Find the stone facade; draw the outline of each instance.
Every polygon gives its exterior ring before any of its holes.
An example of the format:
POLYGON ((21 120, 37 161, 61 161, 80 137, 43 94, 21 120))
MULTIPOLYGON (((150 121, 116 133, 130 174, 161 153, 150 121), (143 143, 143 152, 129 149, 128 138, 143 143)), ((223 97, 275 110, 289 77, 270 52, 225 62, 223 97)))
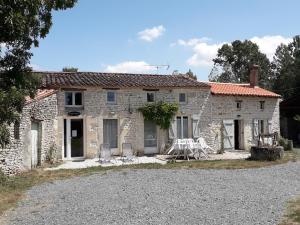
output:
POLYGON ((200 130, 201 134, 212 147, 218 150, 222 149, 223 140, 222 133, 224 128, 223 123, 224 120, 237 120, 241 121, 241 149, 250 150, 251 145, 256 144, 256 141, 254 137, 254 120, 264 120, 264 130, 267 132, 280 132, 279 115, 279 105, 280 99, 276 98, 255 97, 211 95, 205 109, 205 114, 211 115, 205 119, 202 116, 200 130), (264 109, 260 109, 260 102, 264 100, 264 109), (241 108, 237 109, 237 102, 241 102, 241 108))
MULTIPOLYGON (((59 149, 64 149, 63 130, 64 119, 71 119, 82 118, 85 126, 84 156, 88 158, 96 157, 103 142, 103 119, 117 119, 119 127, 118 132, 118 148, 114 154, 120 154, 122 143, 131 143, 135 152, 139 154, 144 154, 144 120, 142 115, 137 109, 147 103, 147 91, 138 88, 132 89, 125 89, 115 90, 116 96, 116 104, 107 103, 106 99, 108 90, 96 88, 89 88, 83 92, 83 107, 78 109, 74 108, 65 107, 65 95, 64 91, 58 92, 58 121, 59 125, 58 142, 59 149), (80 111, 82 115, 74 117, 68 116, 68 112, 75 110, 80 111)), ((210 94, 209 89, 165 89, 154 91, 156 101, 163 101, 167 102, 178 103, 179 99, 179 93, 186 93, 187 101, 185 104, 179 104, 178 116, 187 116, 191 122, 192 115, 200 114, 200 106, 204 105, 210 94)), ((157 127, 158 147, 159 151, 163 151, 162 147, 168 142, 168 132, 157 127)), ((191 123, 189 123, 189 136, 192 137, 191 123)))
MULTIPOLYGON (((207 143, 215 149, 220 150, 224 148, 224 121, 230 121, 234 124, 235 119, 240 121, 240 149, 250 150, 251 145, 255 144, 254 135, 254 120, 264 120, 270 132, 279 132, 279 98, 213 95, 209 88, 160 88, 152 91, 140 88, 126 88, 111 90, 93 87, 88 87, 84 89, 78 89, 74 88, 65 90, 59 89, 55 94, 26 105, 22 114, 20 126, 20 139, 14 139, 13 127, 11 127, 11 145, 4 149, 0 149, 0 167, 6 174, 12 174, 31 168, 31 124, 33 120, 39 123, 39 138, 40 142, 39 153, 39 163, 42 164, 52 152, 55 159, 61 160, 72 159, 66 157, 66 122, 75 119, 83 119, 83 158, 91 158, 98 157, 100 146, 103 142, 103 120, 108 119, 116 119, 118 126, 118 147, 114 150, 114 154, 121 154, 122 143, 131 143, 135 152, 140 155, 144 155, 144 119, 138 108, 146 104, 148 92, 155 93, 155 101, 161 101, 173 103, 178 103, 179 107, 176 117, 182 116, 188 119, 188 138, 204 137, 207 143), (65 105, 65 93, 71 91, 82 92, 82 106, 74 106, 70 107, 65 105), (107 102, 107 91, 115 91, 117 100, 113 104, 107 102), (186 93, 187 102, 179 103, 179 93, 186 93), (264 109, 260 108, 260 101, 264 101, 264 109), (237 109, 237 102, 241 102, 241 107, 237 109), (74 116, 74 112, 80 115, 74 116)), ((158 153, 163 153, 167 144, 171 142, 168 132, 157 127, 157 143, 158 153)), ((176 119, 172 124, 173 132, 176 136, 176 119)), ((231 146, 233 150, 235 146, 231 146)))
POLYGON ((31 161, 31 126, 32 122, 36 122, 38 125, 39 132, 38 165, 43 163, 49 155, 49 151, 52 150, 55 157, 57 148, 56 144, 57 122, 57 103, 56 94, 52 95, 37 101, 33 101, 28 104, 26 104, 21 115, 20 121, 20 125, 17 127, 13 125, 9 127, 11 142, 5 149, 0 149, 0 169, 6 174, 15 174, 32 168, 31 161), (15 130, 19 128, 19 138, 15 139, 15 130))

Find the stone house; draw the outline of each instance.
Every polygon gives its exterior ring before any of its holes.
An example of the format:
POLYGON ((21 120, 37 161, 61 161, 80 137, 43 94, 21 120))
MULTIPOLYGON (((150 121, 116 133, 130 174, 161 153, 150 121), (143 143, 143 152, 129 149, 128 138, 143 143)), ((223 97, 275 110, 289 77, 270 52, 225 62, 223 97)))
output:
POLYGON ((10 144, 3 149, 0 148, 0 169, 7 174, 13 174, 30 169, 39 165, 47 159, 53 151, 53 155, 55 155, 56 139, 56 135, 55 131, 57 126, 57 105, 56 90, 50 89, 43 90, 39 90, 36 95, 35 99, 27 98, 20 118, 20 122, 16 123, 10 127, 10 144))
POLYGON ((208 144, 218 150, 248 149, 254 143, 260 132, 279 132, 279 95, 257 87, 257 69, 253 68, 251 75, 253 81, 249 84, 233 84, 202 82, 191 79, 182 75, 121 74, 115 73, 63 72, 43 72, 43 82, 42 86, 44 95, 38 94, 36 99, 31 101, 25 106, 20 125, 20 139, 15 141, 12 128, 12 144, 6 149, 0 150, 1 170, 16 172, 33 167, 44 162, 48 157, 60 160, 71 160, 97 157, 101 143, 108 143, 114 155, 122 154, 122 143, 131 143, 135 152, 139 154, 157 154, 163 152, 166 145, 176 138, 193 138, 204 137, 208 144), (178 103, 179 109, 169 130, 163 130, 151 121, 145 121, 138 108, 146 104, 158 101, 178 103))

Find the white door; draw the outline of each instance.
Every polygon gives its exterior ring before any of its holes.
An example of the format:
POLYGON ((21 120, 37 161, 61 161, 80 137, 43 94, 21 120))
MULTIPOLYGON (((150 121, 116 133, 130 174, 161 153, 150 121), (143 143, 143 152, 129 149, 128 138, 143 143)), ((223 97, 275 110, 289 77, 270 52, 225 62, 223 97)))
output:
POLYGON ((234 149, 234 120, 223 120, 223 142, 224 150, 230 150, 234 149))
POLYGON ((113 155, 119 155, 120 153, 118 146, 118 120, 116 119, 104 119, 103 122, 103 143, 105 144, 109 144, 112 154, 113 155))
POLYGON ((155 123, 151 121, 146 121, 145 119, 144 124, 144 154, 158 154, 159 152, 157 146, 157 127, 155 123))
POLYGON ((39 144, 38 127, 38 123, 34 122, 32 122, 31 125, 31 167, 34 168, 38 165, 38 152, 39 144))
POLYGON ((73 159, 83 158, 84 156, 84 148, 83 119, 64 119, 64 159, 71 160, 69 159, 75 158, 73 159))

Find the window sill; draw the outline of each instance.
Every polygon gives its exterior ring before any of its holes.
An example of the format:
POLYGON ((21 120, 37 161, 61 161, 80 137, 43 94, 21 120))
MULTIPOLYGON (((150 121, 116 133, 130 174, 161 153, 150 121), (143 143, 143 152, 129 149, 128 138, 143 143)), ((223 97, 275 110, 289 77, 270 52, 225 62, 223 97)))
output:
POLYGON ((65 105, 65 108, 83 108, 83 105, 65 105))

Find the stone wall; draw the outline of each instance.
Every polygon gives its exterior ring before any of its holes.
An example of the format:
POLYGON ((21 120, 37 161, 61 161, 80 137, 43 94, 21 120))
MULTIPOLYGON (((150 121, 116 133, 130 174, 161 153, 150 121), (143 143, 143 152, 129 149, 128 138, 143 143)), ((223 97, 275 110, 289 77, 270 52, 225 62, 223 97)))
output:
POLYGON ((57 129, 57 101, 56 94, 52 95, 40 100, 31 102, 25 106, 22 112, 20 120, 19 133, 19 139, 14 139, 14 127, 13 125, 9 127, 10 133, 10 139, 11 143, 4 149, 0 149, 0 168, 4 173, 9 174, 15 174, 26 170, 31 169, 31 122, 34 121, 39 123, 39 127, 40 141, 38 153, 38 161, 42 164, 46 159, 49 154, 49 150, 53 149, 54 156, 57 157, 56 151, 57 151, 56 139, 57 129))
MULTIPOLYGON (((91 158, 97 156, 100 146, 103 142, 103 119, 118 119, 119 127, 119 153, 121 152, 121 148, 122 143, 131 143, 135 151, 143 155, 144 149, 144 120, 142 115, 137 109, 147 103, 146 94, 148 92, 141 89, 126 89, 116 90, 117 96, 116 104, 110 104, 106 102, 106 96, 107 90, 98 88, 89 88, 83 92, 84 105, 83 109, 76 109, 82 112, 81 115, 77 117, 68 117, 68 111, 77 110, 75 109, 70 109, 64 105, 64 92, 62 91, 58 93, 58 98, 59 130, 58 137, 59 149, 63 150, 63 120, 66 118, 81 118, 84 120, 86 133, 85 138, 85 157, 91 158)), ((190 121, 192 116, 203 111, 202 106, 205 105, 210 94, 210 89, 169 89, 163 88, 156 92, 156 101, 175 102, 179 103, 179 93, 187 93, 187 103, 179 105, 178 115, 188 116, 190 121)), ((158 148, 162 150, 161 147, 165 145, 167 141, 167 131, 158 128, 158 148)), ((188 128, 190 132, 189 136, 192 137, 191 127, 188 128)), ((205 114, 202 115, 205 119, 205 114)), ((191 124, 189 121, 189 127, 191 124)))
POLYGON ((220 150, 222 147, 222 132, 223 120, 243 120, 244 142, 244 149, 250 150, 251 145, 255 144, 255 141, 253 139, 253 123, 254 119, 271 120, 272 124, 271 125, 272 132, 280 132, 279 117, 279 99, 275 98, 254 97, 240 96, 221 96, 211 95, 208 100, 205 110, 205 114, 210 115, 205 117, 201 117, 201 125, 200 127, 201 135, 204 136, 209 145, 214 147, 215 149, 220 150), (236 101, 242 101, 242 105, 241 109, 237 109, 236 105, 236 101), (265 101, 265 105, 264 110, 260 110, 260 101, 265 101))

